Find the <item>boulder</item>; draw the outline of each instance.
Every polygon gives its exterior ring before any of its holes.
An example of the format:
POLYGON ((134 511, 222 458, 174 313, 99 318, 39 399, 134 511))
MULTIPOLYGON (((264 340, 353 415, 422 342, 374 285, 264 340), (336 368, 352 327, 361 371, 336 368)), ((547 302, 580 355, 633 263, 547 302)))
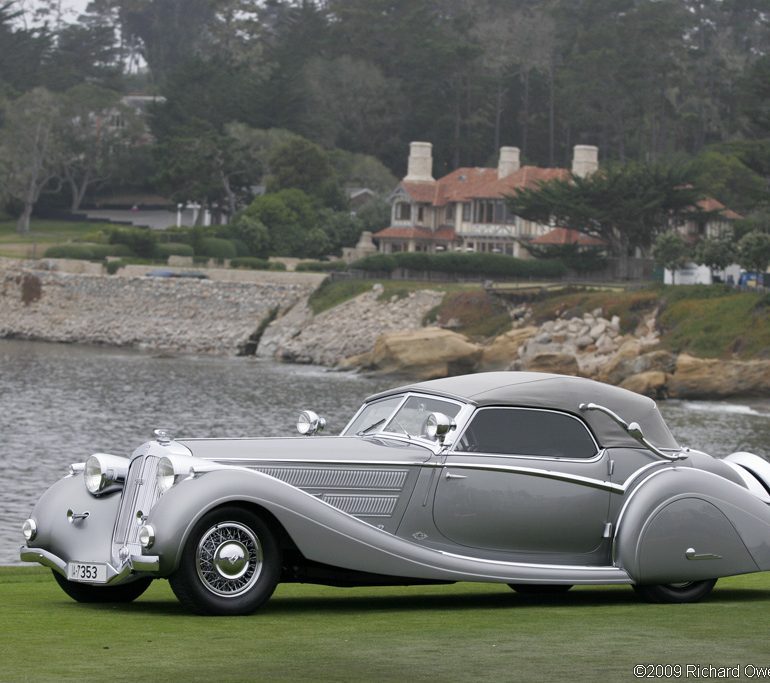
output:
POLYGON ((623 343, 616 354, 601 370, 597 379, 604 382, 617 385, 630 376, 651 371, 658 371, 666 373, 674 373, 676 358, 671 352, 660 350, 644 353, 645 345, 638 340, 631 340, 623 343))
POLYGON ((518 357, 520 348, 537 333, 538 327, 524 327, 511 330, 498 336, 487 346, 483 350, 479 366, 479 371, 490 371, 507 369, 518 357))
POLYGON ((425 380, 472 372, 477 369, 482 353, 481 347, 468 341, 465 336, 451 331, 435 327, 414 330, 386 333, 378 338, 366 364, 365 369, 384 374, 404 374, 416 379, 425 380))
POLYGON ((652 370, 632 375, 626 378, 620 385, 621 387, 649 397, 657 400, 661 400, 667 398, 667 385, 670 377, 667 373, 656 370, 652 370))
POLYGON ((574 355, 563 353, 540 353, 527 359, 520 364, 521 369, 529 371, 543 372, 575 376, 580 374, 577 360, 574 355))
POLYGON ((675 371, 668 384, 669 395, 673 398, 706 399, 715 399, 742 396, 766 396, 770 391, 770 361, 759 360, 741 361, 696 358, 687 354, 680 354, 677 359, 675 371))

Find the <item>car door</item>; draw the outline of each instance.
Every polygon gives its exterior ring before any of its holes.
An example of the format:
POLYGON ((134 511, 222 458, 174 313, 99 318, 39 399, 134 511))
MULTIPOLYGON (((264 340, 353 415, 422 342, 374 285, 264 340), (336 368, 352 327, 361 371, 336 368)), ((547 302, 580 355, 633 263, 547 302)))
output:
POLYGON ((435 526, 451 541, 468 547, 525 554, 554 553, 582 554, 594 552, 601 545, 607 528, 610 491, 607 456, 582 420, 574 415, 549 410, 509 407, 485 407, 477 410, 447 456, 436 489, 433 509, 435 526))

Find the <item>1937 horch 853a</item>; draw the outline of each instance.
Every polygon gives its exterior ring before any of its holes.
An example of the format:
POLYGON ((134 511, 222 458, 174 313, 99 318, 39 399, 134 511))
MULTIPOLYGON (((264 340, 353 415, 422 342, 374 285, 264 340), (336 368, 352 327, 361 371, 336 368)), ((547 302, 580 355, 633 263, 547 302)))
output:
MULTIPOLYGON (((518 592, 558 593, 578 584, 630 584, 648 602, 695 602, 710 593, 718 577, 770 570, 770 463, 756 455, 738 452, 721 459, 679 446, 651 400, 615 387, 580 378, 534 373, 478 373, 414 384, 370 396, 338 436, 310 438, 176 439, 160 430, 129 458, 100 453, 70 467, 70 473, 45 492, 24 524, 20 559, 48 566, 65 593, 82 602, 128 602, 139 596, 154 579, 167 578, 177 598, 189 609, 203 614, 232 615, 251 613, 267 601, 280 581, 337 585, 396 585, 469 581, 507 584, 518 592)), ((324 420, 308 410, 300 415, 298 430, 307 436, 321 430, 324 420)))

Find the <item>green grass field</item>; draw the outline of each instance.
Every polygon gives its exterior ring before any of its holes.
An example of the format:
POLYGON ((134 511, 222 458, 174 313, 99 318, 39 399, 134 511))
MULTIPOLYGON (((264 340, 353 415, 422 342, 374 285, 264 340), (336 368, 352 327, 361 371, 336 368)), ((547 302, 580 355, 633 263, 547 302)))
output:
POLYGON ((639 602, 629 587, 577 588, 558 598, 535 598, 518 595, 503 585, 461 584, 446 586, 344 589, 284 584, 262 610, 250 617, 224 618, 195 617, 182 611, 165 581, 158 581, 134 604, 93 606, 74 603, 58 589, 48 571, 41 568, 4 568, 0 570, 0 681, 275 681, 632 681, 634 664, 670 664, 706 666, 770 666, 770 574, 760 574, 721 580, 707 601, 690 605, 650 605, 639 602))
POLYGON ((32 219, 29 233, 23 234, 16 233, 16 221, 0 221, 0 256, 15 258, 41 258, 46 248, 55 244, 63 244, 74 240, 78 240, 93 234, 106 227, 108 223, 62 221, 39 219, 32 219))

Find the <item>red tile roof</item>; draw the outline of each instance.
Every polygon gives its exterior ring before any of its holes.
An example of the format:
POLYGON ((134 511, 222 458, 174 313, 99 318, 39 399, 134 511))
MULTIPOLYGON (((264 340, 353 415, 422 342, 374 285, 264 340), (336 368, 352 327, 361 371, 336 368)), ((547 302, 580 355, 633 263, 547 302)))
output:
POLYGON ((530 241, 532 244, 541 245, 561 245, 576 244, 582 246, 605 246, 606 242, 602 239, 584 234, 572 229, 562 228, 554 228, 547 233, 530 241))
POLYGON ((525 166, 499 180, 496 168, 460 168, 435 181, 402 181, 401 186, 415 202, 430 203, 436 206, 443 206, 450 202, 467 201, 478 198, 499 199, 515 193, 518 189, 537 187, 540 183, 555 179, 565 179, 569 177, 569 170, 561 168, 543 168, 531 166, 525 166))
POLYGON ((397 226, 392 226, 376 232, 372 236, 373 238, 400 239, 413 239, 433 241, 441 241, 450 242, 455 240, 455 232, 453 228, 445 227, 441 227, 434 232, 428 228, 411 226, 407 227, 397 226))
POLYGON ((697 205, 701 210, 711 212, 717 212, 726 219, 737 220, 742 218, 741 215, 730 209, 716 199, 709 197, 703 199, 698 201, 697 205))

